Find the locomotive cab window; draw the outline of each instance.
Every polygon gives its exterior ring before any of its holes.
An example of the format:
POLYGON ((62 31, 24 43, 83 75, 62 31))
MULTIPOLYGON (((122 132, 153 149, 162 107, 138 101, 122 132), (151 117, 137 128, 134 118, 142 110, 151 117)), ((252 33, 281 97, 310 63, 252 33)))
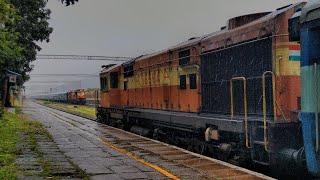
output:
POLYGON ((125 91, 128 90, 128 81, 124 81, 124 89, 125 91))
POLYGON ((188 50, 184 50, 179 52, 179 65, 185 65, 190 63, 190 49, 186 49, 188 50))
POLYGON ((186 75, 181 75, 180 78, 180 90, 185 90, 186 88, 186 75))
POLYGON ((103 92, 104 88, 104 81, 103 83, 104 79, 103 77, 100 77, 100 88, 103 92))
POLYGON ((100 87, 102 91, 108 91, 108 81, 107 77, 101 77, 100 80, 101 87, 100 87))
POLYGON ((110 80, 111 88, 116 89, 114 88, 118 88, 119 79, 118 78, 118 73, 116 72, 111 72, 110 76, 110 80))
POLYGON ((189 75, 190 89, 197 89, 197 78, 196 74, 191 74, 189 75))
POLYGON ((124 77, 130 77, 134 75, 134 73, 133 66, 134 62, 130 62, 129 64, 124 65, 124 77))

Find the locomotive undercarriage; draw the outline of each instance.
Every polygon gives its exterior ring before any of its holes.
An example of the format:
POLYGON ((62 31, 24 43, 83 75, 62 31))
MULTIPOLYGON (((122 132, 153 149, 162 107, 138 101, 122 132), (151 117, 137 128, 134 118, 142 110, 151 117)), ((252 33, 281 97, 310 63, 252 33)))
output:
POLYGON ((98 107, 97 112, 97 116, 99 121, 108 125, 123 129, 133 133, 148 137, 192 151, 196 153, 208 156, 228 162, 235 165, 244 166, 248 168, 257 167, 265 171, 284 174, 296 174, 298 169, 303 171, 304 163, 304 155, 301 134, 295 132, 301 132, 300 127, 300 123, 293 123, 268 121, 267 134, 268 143, 265 147, 264 142, 263 121, 257 117, 249 121, 249 148, 245 146, 246 138, 243 120, 229 120, 223 116, 218 116, 215 118, 209 117, 208 115, 202 116, 189 113, 177 113, 157 110, 104 108, 98 107), (208 137, 207 131, 211 132, 208 137))
POLYGON ((85 105, 86 104, 86 100, 85 100, 79 99, 81 100, 67 100, 68 103, 80 105, 85 105))

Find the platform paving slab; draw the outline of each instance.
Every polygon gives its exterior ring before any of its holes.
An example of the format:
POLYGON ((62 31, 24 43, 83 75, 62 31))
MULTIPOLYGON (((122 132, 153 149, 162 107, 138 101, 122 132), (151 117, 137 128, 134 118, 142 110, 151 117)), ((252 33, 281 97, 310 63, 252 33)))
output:
MULTIPOLYGON (((20 155, 18 155, 16 160, 16 164, 22 173, 16 179, 45 179, 49 178, 70 179, 74 179, 78 175, 77 169, 59 149, 55 143, 49 138, 47 134, 22 134, 22 133, 18 135, 20 142, 16 146, 18 152, 20 152, 20 155), (43 171, 45 168, 49 168, 48 172, 43 171)), ((39 133, 34 126, 35 133, 39 133)))
MULTIPOLYGON (((43 157, 52 163, 53 167, 65 166, 64 170, 68 170, 71 166, 63 159, 68 159, 88 175, 92 179, 123 179, 166 179, 168 178, 154 169, 149 167, 134 160, 124 154, 117 151, 105 145, 98 140, 98 136, 88 133, 88 131, 96 131, 95 128, 88 128, 88 127, 76 122, 70 122, 70 119, 53 114, 41 108, 30 108, 35 110, 33 111, 26 111, 32 118, 43 124, 51 135, 55 148, 51 149, 53 145, 45 141, 40 143, 42 146, 42 150, 47 151, 43 155, 43 157), (57 150, 61 152, 63 156, 56 153, 57 150), (58 161, 53 161, 58 158, 58 161)), ((97 134, 103 136, 99 131, 94 134, 97 134)))
POLYGON ((124 180, 118 176, 119 175, 113 174, 104 174, 102 175, 95 175, 90 177, 91 180, 124 180))
MULTIPOLYGON (((175 148, 151 140, 147 140, 132 134, 97 123, 93 121, 56 110, 38 105, 34 103, 28 103, 28 108, 27 112, 35 119, 44 124, 47 129, 50 133, 57 146, 70 160, 89 175, 91 179, 170 179, 157 171, 145 164, 151 163, 182 179, 213 179, 217 176, 215 174, 209 175, 198 168, 185 165, 180 161, 192 158, 189 154, 175 148), (122 148, 118 152, 116 148, 122 148), (137 158, 142 161, 136 161, 137 158), (132 158, 134 155, 136 158, 132 158), (148 163, 142 163, 143 161, 148 163)), ((231 170, 233 168, 227 167, 231 170)))

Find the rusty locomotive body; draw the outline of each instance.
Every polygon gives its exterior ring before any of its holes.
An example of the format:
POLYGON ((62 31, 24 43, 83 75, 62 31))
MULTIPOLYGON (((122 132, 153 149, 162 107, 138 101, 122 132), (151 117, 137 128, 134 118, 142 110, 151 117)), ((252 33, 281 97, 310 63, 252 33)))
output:
POLYGON ((273 12, 258 13, 237 17, 229 20, 226 26, 219 31, 200 37, 192 38, 187 41, 160 52, 141 56, 121 65, 111 65, 105 66, 100 75, 101 88, 100 99, 100 104, 97 108, 97 116, 99 120, 110 125, 129 130, 135 133, 166 141, 199 153, 208 154, 220 159, 237 164, 251 164, 280 170, 289 167, 300 167, 303 163, 303 144, 300 124, 298 117, 300 106, 300 43, 289 41, 288 22, 295 12, 304 7, 305 2, 280 8, 273 12))

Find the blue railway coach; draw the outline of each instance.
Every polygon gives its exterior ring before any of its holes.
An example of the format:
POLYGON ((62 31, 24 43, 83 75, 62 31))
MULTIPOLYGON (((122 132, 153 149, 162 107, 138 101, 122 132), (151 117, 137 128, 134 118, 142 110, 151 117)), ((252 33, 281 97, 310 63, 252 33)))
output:
POLYGON ((320 159, 319 136, 319 128, 320 94, 319 80, 320 72, 320 22, 320 0, 310 0, 301 11, 299 11, 291 18, 290 29, 290 39, 294 41, 300 41, 301 47, 301 114, 300 119, 302 123, 303 138, 307 167, 310 173, 315 176, 320 176, 320 159))

